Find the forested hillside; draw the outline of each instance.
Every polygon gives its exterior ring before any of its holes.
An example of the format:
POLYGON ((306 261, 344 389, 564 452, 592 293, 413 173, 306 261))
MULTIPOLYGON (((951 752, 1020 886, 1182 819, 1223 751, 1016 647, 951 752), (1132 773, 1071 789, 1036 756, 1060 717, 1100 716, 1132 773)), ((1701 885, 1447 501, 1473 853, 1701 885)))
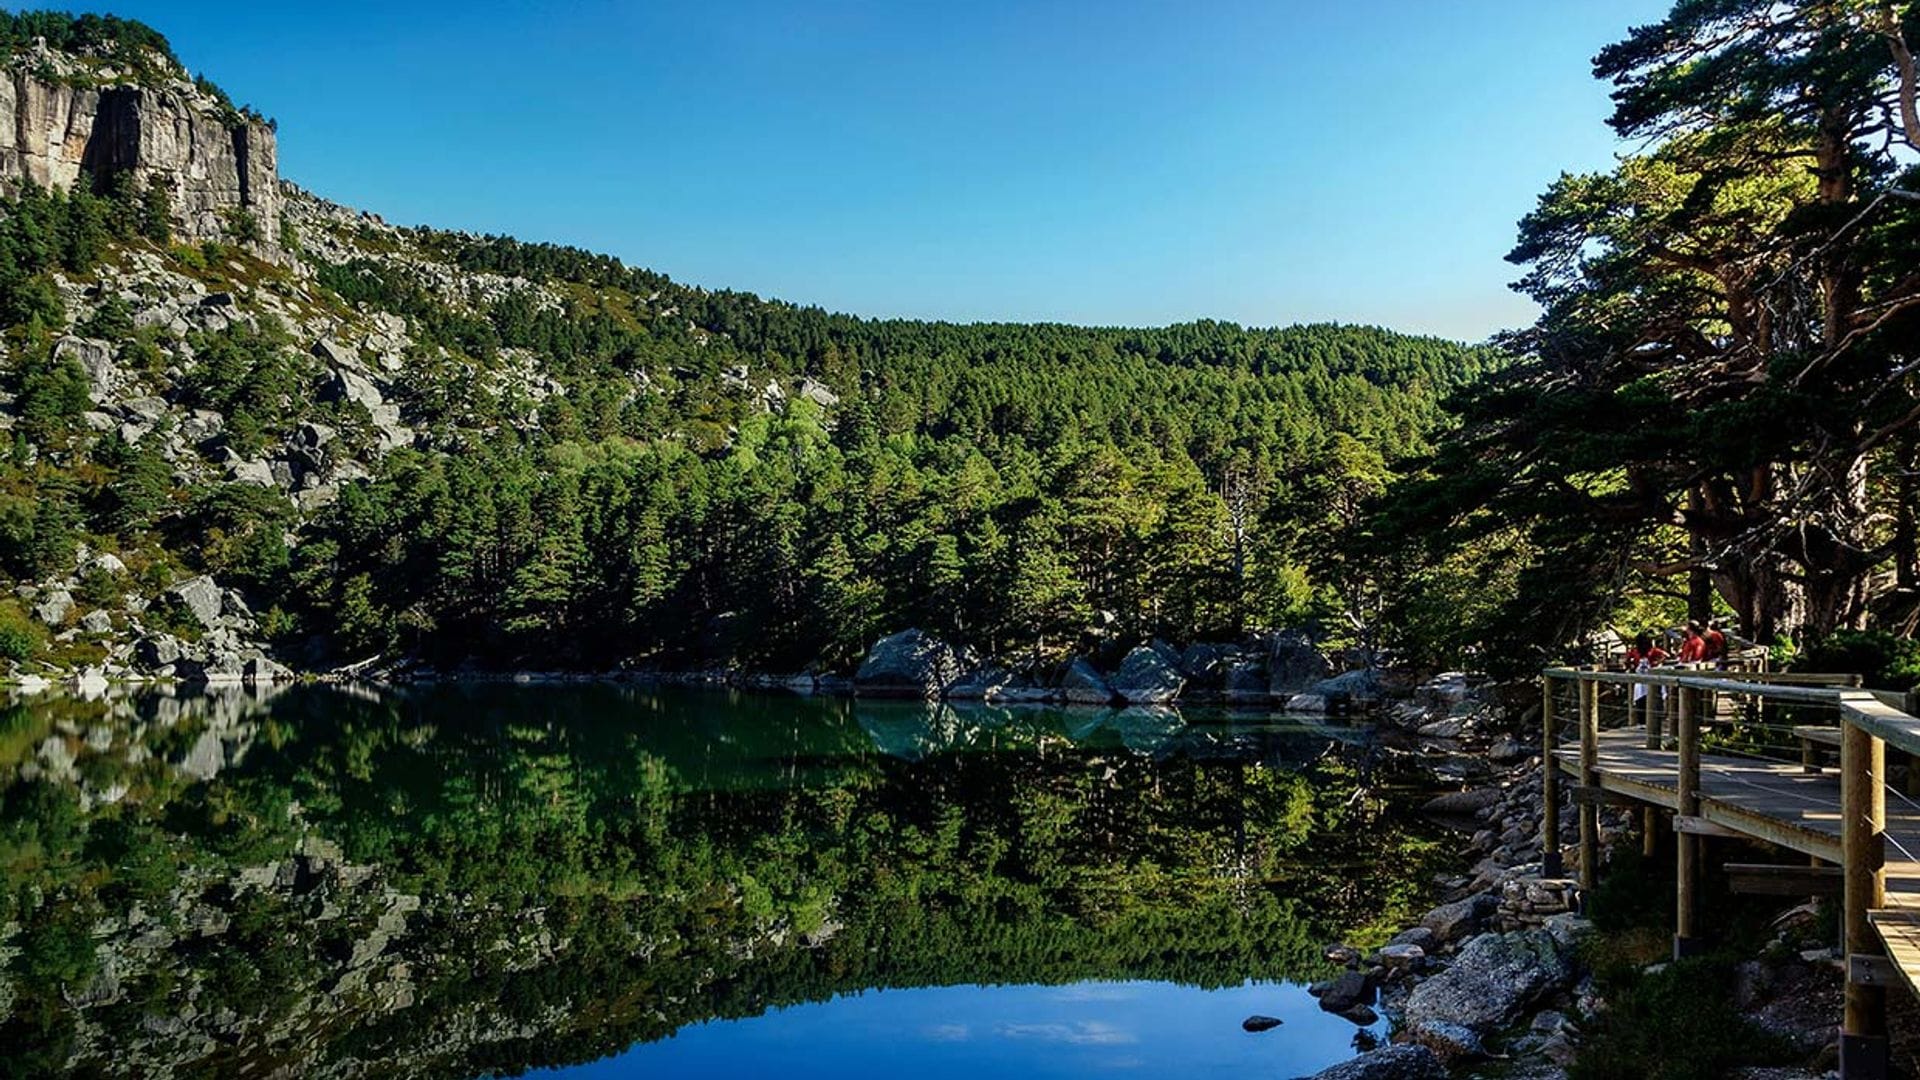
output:
MULTIPOLYGON (((136 643, 155 636, 256 635, 300 666, 412 654, 438 664, 845 669, 876 636, 911 625, 1010 660, 1048 659, 1097 640, 1232 638, 1251 628, 1315 621, 1350 642, 1375 634, 1392 563, 1357 557, 1347 534, 1396 461, 1427 450, 1447 395, 1499 366, 1497 352, 1367 327, 1323 325, 1257 330, 1211 321, 1152 329, 868 320, 691 286, 576 249, 390 225, 286 186, 277 224, 235 212, 225 239, 180 243, 166 195, 123 174, 53 191, 17 182, 0 219, 8 456, 0 469, 0 570, 20 589, 0 606, 0 650, 15 665, 136 664, 136 643)), ((142 33, 77 21, 59 42, 74 57, 140 46, 142 33)), ((159 45, 140 69, 175 63, 159 45)))

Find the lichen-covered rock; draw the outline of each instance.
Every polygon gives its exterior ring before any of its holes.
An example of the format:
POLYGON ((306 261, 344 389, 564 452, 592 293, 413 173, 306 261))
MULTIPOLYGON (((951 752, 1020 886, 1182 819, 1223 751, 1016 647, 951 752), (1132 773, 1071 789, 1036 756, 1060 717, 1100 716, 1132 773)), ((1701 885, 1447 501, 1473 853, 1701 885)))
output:
POLYGON ((1107 681, 1113 692, 1129 704, 1155 704, 1169 702, 1178 696, 1187 681, 1178 666, 1179 660, 1165 645, 1156 644, 1136 647, 1127 654, 1118 671, 1107 681))
POLYGON ((1528 930, 1502 934, 1484 934, 1466 943, 1448 968, 1418 985, 1407 1000, 1404 1016, 1410 1029, 1438 1023, 1462 1025, 1484 1035, 1515 1021, 1526 1007, 1550 992, 1565 988, 1576 975, 1565 945, 1547 930, 1528 930))
POLYGON ((219 587, 209 575, 201 575, 174 586, 169 592, 205 627, 211 629, 217 626, 222 611, 223 595, 219 587))
POLYGON ((855 690, 862 695, 937 698, 960 674, 960 666, 954 650, 939 638, 918 629, 910 629, 880 639, 872 646, 854 678, 855 690))
POLYGON ((1433 933, 1441 944, 1451 943, 1477 931, 1485 920, 1498 909, 1498 900, 1490 893, 1482 892, 1432 909, 1421 919, 1421 926, 1433 933))
POLYGON ((1113 689, 1085 657, 1078 657, 1067 667, 1060 680, 1061 693, 1067 702, 1081 704, 1109 704, 1114 700, 1115 694, 1113 689))
POLYGON ((1417 1045, 1391 1045, 1374 1050, 1316 1073, 1308 1080, 1446 1080, 1447 1072, 1438 1057, 1426 1047, 1417 1045))

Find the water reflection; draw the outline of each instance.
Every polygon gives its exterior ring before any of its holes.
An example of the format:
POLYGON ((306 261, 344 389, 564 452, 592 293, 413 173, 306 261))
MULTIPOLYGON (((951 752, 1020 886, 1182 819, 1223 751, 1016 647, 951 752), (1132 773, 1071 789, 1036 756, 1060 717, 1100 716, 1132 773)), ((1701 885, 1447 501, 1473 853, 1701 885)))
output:
MULTIPOLYGON (((1432 846, 1371 797, 1354 798, 1365 734, 1299 724, 1149 710, 1063 710, 638 689, 630 686, 442 685, 391 692, 315 687, 17 697, 0 712, 0 1006, 8 1069, 29 1074, 364 1073, 471 1075, 591 1061, 699 1024, 876 988, 1038 986, 1127 979, 1189 993, 1314 976, 1324 940, 1391 917, 1418 900, 1432 846)), ((922 1041, 917 1062, 957 1061, 922 1041)))

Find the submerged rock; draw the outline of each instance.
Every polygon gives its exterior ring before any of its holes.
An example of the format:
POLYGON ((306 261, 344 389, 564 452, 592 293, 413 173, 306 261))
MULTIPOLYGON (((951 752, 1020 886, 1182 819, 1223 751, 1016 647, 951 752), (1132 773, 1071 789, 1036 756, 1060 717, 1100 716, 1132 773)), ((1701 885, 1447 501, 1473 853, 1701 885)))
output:
POLYGON ((1279 1018, 1256 1014, 1246 1018, 1242 1024, 1244 1030, 1255 1033, 1267 1031, 1282 1025, 1283 1021, 1279 1018))

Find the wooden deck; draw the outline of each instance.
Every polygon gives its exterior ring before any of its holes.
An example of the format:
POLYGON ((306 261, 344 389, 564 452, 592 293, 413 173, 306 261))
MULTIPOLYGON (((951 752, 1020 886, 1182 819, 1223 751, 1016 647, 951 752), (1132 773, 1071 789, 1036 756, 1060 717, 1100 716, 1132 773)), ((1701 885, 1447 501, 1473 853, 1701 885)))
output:
MULTIPOLYGON (((1835 864, 1841 863, 1841 784, 1834 769, 1812 774, 1800 766, 1703 752, 1701 757, 1699 817, 1710 824, 1835 864)), ((1898 797, 1887 798, 1885 823, 1886 906, 1871 917, 1906 983, 1920 993, 1920 862, 1905 852, 1920 854, 1920 811, 1898 797)), ((1645 733, 1634 727, 1599 732, 1596 763, 1601 788, 1669 811, 1677 805, 1678 752, 1645 748, 1645 733)), ((1561 771, 1579 777, 1580 749, 1572 745, 1555 751, 1561 771)))
POLYGON ((1887 990, 1901 984, 1920 995, 1920 804, 1888 784, 1887 757, 1894 752, 1920 764, 1920 694, 1863 690, 1857 676, 1846 674, 1719 672, 1685 668, 1637 672, 1555 667, 1542 673, 1541 744, 1555 766, 1543 772, 1542 865, 1550 873, 1563 869, 1559 789, 1562 772, 1576 776, 1580 885, 1590 891, 1599 879, 1599 806, 1605 802, 1642 806, 1643 851, 1655 851, 1662 809, 1670 811, 1676 874, 1674 956, 1696 952, 1709 921, 1702 909, 1701 875, 1710 837, 1750 838, 1811 857, 1813 865, 1726 862, 1728 883, 1743 892, 1839 896, 1845 964, 1838 1061, 1841 1080, 1883 1080, 1888 1074, 1887 990), (1772 703, 1794 706, 1794 714, 1831 712, 1832 726, 1794 724, 1790 733, 1803 745, 1800 762, 1705 751, 1701 730, 1729 720, 1760 719, 1772 703), (1561 742, 1562 691, 1566 691, 1578 746, 1561 742), (1831 770, 1818 760, 1824 748, 1838 748, 1839 760, 1831 770), (1626 718, 1625 727, 1604 728, 1602 716, 1626 718))

